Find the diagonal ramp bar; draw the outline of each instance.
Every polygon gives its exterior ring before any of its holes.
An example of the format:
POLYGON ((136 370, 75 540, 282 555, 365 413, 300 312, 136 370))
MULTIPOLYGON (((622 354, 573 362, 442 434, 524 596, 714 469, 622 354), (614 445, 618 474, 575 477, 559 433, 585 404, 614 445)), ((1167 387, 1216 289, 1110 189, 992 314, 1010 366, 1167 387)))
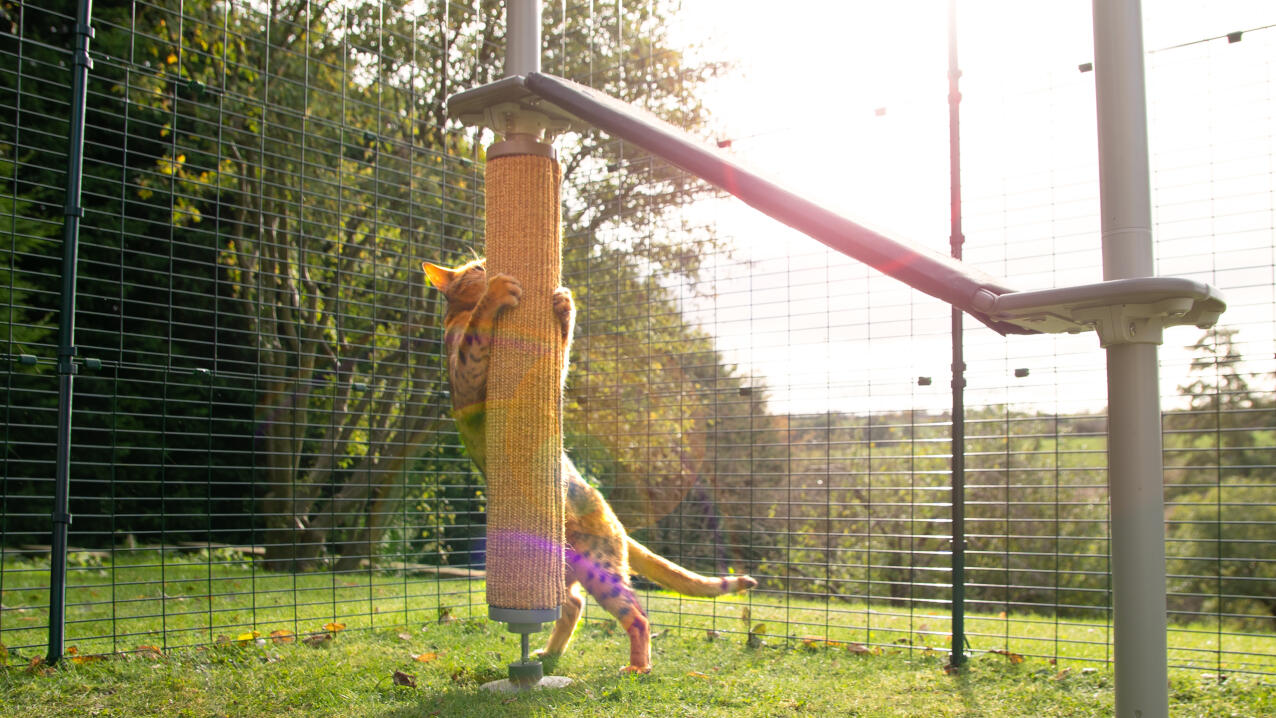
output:
POLYGON ((771 217, 918 290, 958 307, 1001 334, 1074 333, 1097 330, 1105 346, 1128 331, 1127 314, 1148 325, 1148 330, 1138 334, 1159 339, 1159 328, 1187 323, 1204 328, 1212 325, 1227 305, 1213 287, 1186 278, 1152 277, 1103 282, 1060 289, 1018 291, 996 278, 945 255, 867 227, 799 195, 728 158, 654 115, 578 83, 540 72, 529 72, 453 95, 448 102, 449 114, 467 124, 501 126, 503 117, 530 113, 540 116, 549 132, 580 131, 596 128, 635 145, 724 190, 771 217), (1095 311, 1100 307, 1111 307, 1111 312, 1095 311))
POLYGON ((727 158, 659 118, 585 86, 547 74, 531 73, 525 79, 526 90, 572 116, 640 147, 734 195, 765 214, 829 246, 919 290, 965 310, 1000 333, 1038 333, 1033 329, 993 319, 974 305, 977 296, 995 296, 1014 291, 996 279, 972 269, 944 255, 870 229, 801 196, 727 158))

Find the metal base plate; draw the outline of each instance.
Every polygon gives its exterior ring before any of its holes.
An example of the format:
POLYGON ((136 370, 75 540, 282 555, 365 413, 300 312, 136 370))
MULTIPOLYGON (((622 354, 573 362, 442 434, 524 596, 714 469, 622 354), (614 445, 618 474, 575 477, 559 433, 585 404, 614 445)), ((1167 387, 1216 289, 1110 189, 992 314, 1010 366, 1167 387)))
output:
POLYGON ((546 676, 534 683, 513 682, 508 679, 502 679, 483 684, 482 688, 488 691, 500 693, 517 693, 548 688, 562 688, 571 684, 573 680, 565 676, 546 676))

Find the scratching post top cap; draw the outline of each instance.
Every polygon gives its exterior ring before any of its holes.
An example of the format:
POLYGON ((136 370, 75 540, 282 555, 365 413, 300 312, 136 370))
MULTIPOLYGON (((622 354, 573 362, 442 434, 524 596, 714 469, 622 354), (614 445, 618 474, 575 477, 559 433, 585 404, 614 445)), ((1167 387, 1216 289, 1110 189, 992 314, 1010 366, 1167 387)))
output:
POLYGON ((488 147, 486 154, 488 160, 509 156, 526 155, 545 157, 557 161, 557 155, 553 146, 547 143, 539 141, 537 137, 527 134, 510 134, 505 140, 494 143, 488 147))

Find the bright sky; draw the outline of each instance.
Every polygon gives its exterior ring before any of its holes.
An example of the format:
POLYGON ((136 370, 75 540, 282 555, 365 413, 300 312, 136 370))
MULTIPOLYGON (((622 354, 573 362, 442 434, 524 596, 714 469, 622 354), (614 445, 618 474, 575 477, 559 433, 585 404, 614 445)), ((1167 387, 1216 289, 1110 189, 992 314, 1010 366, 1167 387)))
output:
MULTIPOLYGON (((706 56, 731 60, 735 68, 703 94, 736 158, 858 221, 943 252, 948 252, 947 1, 881 3, 804 0, 685 0, 676 40, 704 44, 706 56)), ((1223 289, 1231 307, 1221 323, 1239 327, 1254 371, 1271 372, 1276 205, 1276 28, 1257 30, 1233 46, 1223 39, 1159 53, 1164 48, 1276 24, 1276 4, 1266 0, 1144 2, 1159 272, 1194 277, 1223 289)), ((968 262, 1025 290, 1100 281, 1093 73, 1080 73, 1078 65, 1093 59, 1089 1, 1039 3, 1004 0, 959 1, 963 174, 968 262)), ((729 358, 770 385, 776 410, 944 408, 948 403, 947 309, 866 271, 732 200, 698 206, 695 215, 733 239, 750 265, 722 262, 716 299, 698 317, 716 333, 729 358), (917 387, 917 376, 933 376, 931 388, 917 387)), ((1104 403, 1103 354, 1094 335, 1003 338, 967 319, 966 342, 973 402, 1032 402, 1043 411, 1098 410, 1104 403), (1028 378, 1013 378, 1017 368, 1031 369, 1028 378)), ((1194 328, 1172 328, 1162 348, 1161 382, 1168 397, 1183 380, 1189 356, 1183 350, 1201 334, 1194 328)))

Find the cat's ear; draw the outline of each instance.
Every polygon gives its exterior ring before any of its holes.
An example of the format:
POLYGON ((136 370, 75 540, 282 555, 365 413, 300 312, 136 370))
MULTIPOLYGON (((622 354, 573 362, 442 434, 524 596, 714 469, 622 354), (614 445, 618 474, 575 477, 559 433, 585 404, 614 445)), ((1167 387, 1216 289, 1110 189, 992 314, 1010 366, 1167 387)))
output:
POLYGON ((445 291, 454 279, 456 274, 453 270, 435 265, 427 261, 422 262, 422 268, 425 272, 428 283, 441 291, 445 291))

